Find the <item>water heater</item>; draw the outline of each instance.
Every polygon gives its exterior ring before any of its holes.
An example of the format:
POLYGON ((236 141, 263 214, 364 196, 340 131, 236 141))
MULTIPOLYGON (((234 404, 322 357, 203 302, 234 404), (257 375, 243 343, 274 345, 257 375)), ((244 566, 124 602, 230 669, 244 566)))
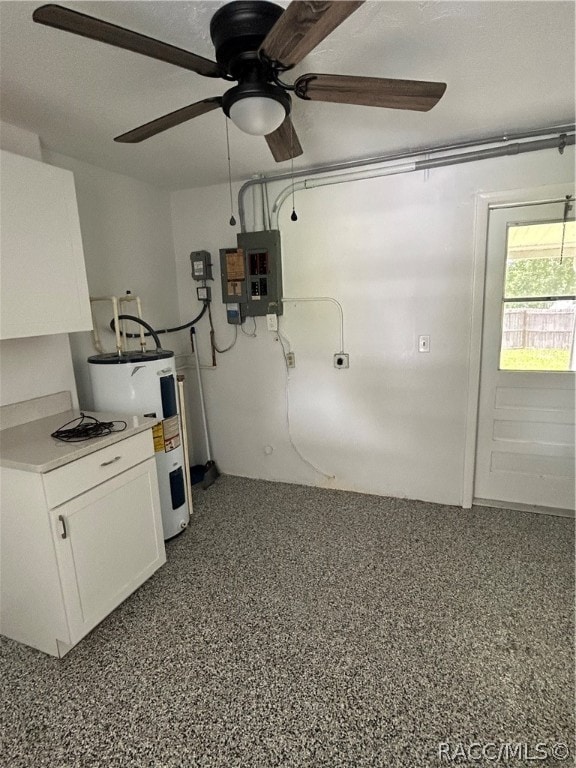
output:
POLYGON ((169 539, 181 532, 188 525, 189 513, 185 490, 184 459, 181 442, 176 387, 176 376, 174 352, 159 349, 154 351, 135 351, 118 354, 98 354, 88 358, 95 410, 135 415, 155 416, 161 420, 153 429, 164 538, 169 539))

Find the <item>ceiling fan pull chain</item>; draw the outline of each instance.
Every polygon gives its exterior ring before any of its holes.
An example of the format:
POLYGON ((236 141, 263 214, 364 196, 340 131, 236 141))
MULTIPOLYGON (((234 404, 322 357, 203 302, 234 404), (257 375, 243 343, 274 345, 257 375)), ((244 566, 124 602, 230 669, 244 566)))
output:
POLYGON ((228 168, 228 176, 229 186, 230 202, 231 216, 229 222, 231 226, 236 226, 236 220, 234 216, 233 209, 232 181, 231 176, 231 164, 230 147, 229 138, 228 121, 228 117, 225 115, 226 137, 227 150, 228 168))
POLYGON ((291 159, 292 193, 292 208, 291 221, 297 221, 298 217, 295 211, 295 199, 294 176, 294 150, 293 152, 294 144, 294 130, 293 126, 292 121, 290 121, 291 131, 291 153, 290 151, 291 159))

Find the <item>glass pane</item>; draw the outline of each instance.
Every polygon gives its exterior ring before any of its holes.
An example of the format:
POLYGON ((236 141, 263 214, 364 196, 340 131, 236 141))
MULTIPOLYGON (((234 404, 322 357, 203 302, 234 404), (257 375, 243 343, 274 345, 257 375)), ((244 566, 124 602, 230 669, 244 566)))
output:
POLYGON ((499 366, 501 370, 552 371, 567 371, 576 369, 576 357, 574 353, 574 338, 576 315, 576 300, 563 300, 550 302, 508 302, 503 305, 503 331, 499 366))
POLYGON ((508 230, 506 272, 505 279, 504 298, 576 295, 575 253, 576 249, 576 225, 574 221, 570 221, 565 224, 561 222, 510 226, 508 230))

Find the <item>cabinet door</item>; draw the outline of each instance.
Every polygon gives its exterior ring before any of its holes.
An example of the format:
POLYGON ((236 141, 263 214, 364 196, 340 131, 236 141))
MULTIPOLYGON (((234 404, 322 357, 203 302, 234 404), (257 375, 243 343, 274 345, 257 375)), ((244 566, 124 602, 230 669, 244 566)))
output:
POLYGON ((1 155, 0 198, 1 214, 1 279, 0 338, 17 338, 92 329, 91 314, 73 174, 69 171, 3 151, 1 155))
POLYGON ((53 532, 72 644, 76 643, 138 587, 166 561, 163 539, 155 460, 151 458, 63 505, 51 511, 53 532))

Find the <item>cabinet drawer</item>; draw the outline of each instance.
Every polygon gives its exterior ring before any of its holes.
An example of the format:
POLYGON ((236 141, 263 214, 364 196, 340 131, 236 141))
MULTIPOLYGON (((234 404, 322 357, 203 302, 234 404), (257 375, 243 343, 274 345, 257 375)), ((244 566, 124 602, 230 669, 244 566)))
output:
POLYGON ((140 463, 154 454, 152 435, 150 429, 146 431, 120 441, 43 475, 43 479, 47 502, 50 508, 54 508, 109 479, 140 463))

